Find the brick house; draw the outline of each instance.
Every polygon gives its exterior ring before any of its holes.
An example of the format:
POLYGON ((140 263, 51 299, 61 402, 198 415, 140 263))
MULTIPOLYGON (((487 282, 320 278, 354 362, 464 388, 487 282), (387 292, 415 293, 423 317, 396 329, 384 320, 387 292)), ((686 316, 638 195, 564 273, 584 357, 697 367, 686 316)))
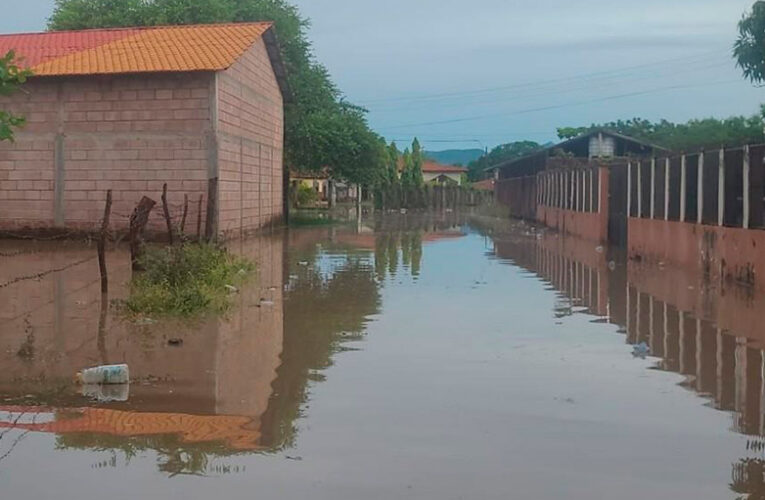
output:
MULTIPOLYGON (((27 124, 17 132, 15 142, 0 143, 0 230, 14 230, 55 228, 76 231, 93 229, 101 218, 107 189, 113 189, 113 228, 127 228, 128 216, 144 194, 159 202, 163 183, 167 182, 173 216, 178 220, 185 194, 190 199, 187 226, 195 229, 198 214, 207 236, 234 237, 281 222, 283 215, 283 100, 289 93, 272 23, 231 24, 97 30, 0 35, 0 55, 12 49, 35 74, 19 92, 0 98, 0 108, 26 116, 27 124), (197 209, 201 197, 203 210, 197 209)), ((150 228, 162 227, 161 209, 156 207, 150 218, 150 228)))

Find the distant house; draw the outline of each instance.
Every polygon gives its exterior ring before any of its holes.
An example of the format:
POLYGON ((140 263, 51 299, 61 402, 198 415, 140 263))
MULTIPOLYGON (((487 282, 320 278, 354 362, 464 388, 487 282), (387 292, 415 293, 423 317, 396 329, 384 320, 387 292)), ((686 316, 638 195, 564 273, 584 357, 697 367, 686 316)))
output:
POLYGON ((318 201, 322 204, 331 202, 332 190, 334 186, 334 201, 344 202, 356 199, 358 189, 357 185, 342 181, 336 180, 331 177, 329 169, 326 168, 317 172, 291 170, 289 179, 290 183, 290 188, 295 194, 301 186, 312 189, 317 193, 318 201))
POLYGON ((302 186, 312 189, 317 193, 319 201, 327 201, 329 194, 329 173, 324 169, 323 171, 317 172, 291 171, 290 174, 290 186, 295 190, 302 186))
POLYGON ((529 155, 492 166, 487 169, 493 179, 504 179, 534 175, 541 171, 556 168, 573 168, 586 165, 595 159, 601 163, 608 160, 614 160, 622 158, 638 158, 669 153, 667 149, 604 129, 595 130, 552 146, 541 149, 529 155))
MULTIPOLYGON (((289 100, 285 71, 271 22, 140 28, 109 29, 0 35, 0 55, 12 50, 34 74, 19 93, 0 97, 0 109, 26 116, 27 125, 18 131, 15 142, 0 143, 0 229, 51 228, 92 231, 102 216, 107 189, 113 191, 113 214, 129 214, 145 194, 158 202, 164 182, 168 184, 174 217, 186 194, 190 200, 189 220, 201 217, 208 236, 235 236, 281 222, 283 215, 283 100, 289 100), (205 201, 199 214, 197 210, 199 197, 205 201)), ((155 208, 150 217, 150 227, 162 228, 161 208, 155 208)), ((113 216, 112 227, 123 230, 129 224, 126 216, 113 216)))
POLYGON ((450 185, 462 185, 462 176, 468 171, 465 167, 450 165, 444 165, 431 160, 425 160, 422 166, 422 170, 423 182, 427 184, 450 185))

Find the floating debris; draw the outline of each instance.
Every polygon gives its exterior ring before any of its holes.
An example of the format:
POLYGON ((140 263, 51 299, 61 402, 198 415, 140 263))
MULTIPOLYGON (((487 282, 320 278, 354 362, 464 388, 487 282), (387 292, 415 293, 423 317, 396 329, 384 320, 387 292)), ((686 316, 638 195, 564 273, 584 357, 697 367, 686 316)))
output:
POLYGON ((645 342, 641 342, 641 343, 634 345, 632 353, 633 357, 637 358, 644 359, 650 354, 650 348, 645 342))
POLYGON ((76 377, 79 382, 86 385, 93 384, 125 384, 129 383, 129 369, 127 364, 118 364, 114 365, 103 365, 85 369, 77 373, 76 377))
POLYGON ((129 396, 129 384, 125 383, 126 384, 112 384, 108 385, 96 384, 86 384, 82 386, 82 395, 86 397, 101 403, 112 402, 124 402, 128 400, 129 396))

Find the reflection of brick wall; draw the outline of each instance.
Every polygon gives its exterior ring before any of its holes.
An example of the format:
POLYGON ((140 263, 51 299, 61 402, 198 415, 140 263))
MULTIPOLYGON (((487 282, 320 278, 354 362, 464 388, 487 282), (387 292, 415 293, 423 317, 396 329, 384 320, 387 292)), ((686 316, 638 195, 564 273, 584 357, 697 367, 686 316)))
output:
POLYGON ((243 288, 237 296, 237 307, 218 325, 218 340, 215 364, 216 413, 233 415, 264 415, 272 395, 272 384, 277 376, 277 369, 280 365, 283 346, 283 284, 283 245, 282 234, 267 236, 230 243, 231 251, 245 256, 257 264, 257 282, 243 288))
POLYGON ((730 335, 747 338, 751 344, 760 348, 765 347, 765 332, 762 327, 762 311, 765 307, 765 295, 748 287, 732 283, 720 285, 716 283, 705 283, 703 274, 687 268, 673 265, 659 266, 651 263, 631 260, 628 265, 628 281, 635 289, 677 309, 714 324, 719 329, 730 335))
MULTIPOLYGON (((36 393, 47 385, 70 381, 79 369, 104 363, 129 363, 132 378, 151 379, 151 385, 135 383, 130 386, 130 410, 203 414, 220 413, 258 417, 266 409, 282 351, 283 321, 282 297, 283 283, 282 266, 283 242, 281 237, 259 237, 234 246, 231 251, 243 254, 257 263, 257 274, 241 291, 232 310, 220 319, 212 318, 192 325, 167 320, 148 325, 137 324, 116 315, 113 308, 106 320, 103 336, 99 337, 100 285, 98 266, 95 259, 37 280, 25 280, 0 289, 0 392, 12 394, 36 393), (17 354, 30 338, 34 354, 28 359, 17 354), (168 346, 168 338, 183 338, 183 346, 168 346), (261 297, 272 301, 273 305, 257 307, 261 297)), ((42 251, 3 259, 13 265, 0 266, 0 282, 62 266, 94 255, 95 248, 72 243, 69 248, 53 243, 42 251)), ((129 256, 125 250, 107 253, 110 279, 110 299, 125 297, 130 274, 129 256)), ((19 243, 10 248, 3 244, 2 252, 18 249, 19 243)))

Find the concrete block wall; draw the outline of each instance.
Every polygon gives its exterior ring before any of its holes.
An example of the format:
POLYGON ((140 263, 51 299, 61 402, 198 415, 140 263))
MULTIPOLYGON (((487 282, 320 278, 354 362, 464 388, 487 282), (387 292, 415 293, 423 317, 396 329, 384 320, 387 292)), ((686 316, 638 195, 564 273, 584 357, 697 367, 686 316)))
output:
POLYGON ((219 193, 218 232, 225 237, 238 236, 280 222, 283 216, 282 186, 283 160, 283 102, 280 88, 272 70, 264 41, 259 40, 236 62, 228 70, 218 73, 217 84, 217 126, 219 193))
MULTIPOLYGON (((78 230, 89 230, 97 226, 102 215, 106 189, 113 189, 113 228, 127 228, 129 214, 144 194, 159 202, 163 183, 168 182, 174 216, 179 218, 184 193, 196 202, 200 194, 206 196, 208 172, 208 144, 212 128, 210 105, 211 74, 191 74, 163 74, 81 78, 35 79, 26 84, 23 91, 0 99, 0 107, 26 116, 27 124, 18 132, 15 143, 0 143, 0 228, 13 230, 56 227, 78 230)), ((150 225, 158 231, 162 226, 161 211, 152 212, 150 225)), ((190 203, 189 220, 196 221, 196 203, 190 203)))

